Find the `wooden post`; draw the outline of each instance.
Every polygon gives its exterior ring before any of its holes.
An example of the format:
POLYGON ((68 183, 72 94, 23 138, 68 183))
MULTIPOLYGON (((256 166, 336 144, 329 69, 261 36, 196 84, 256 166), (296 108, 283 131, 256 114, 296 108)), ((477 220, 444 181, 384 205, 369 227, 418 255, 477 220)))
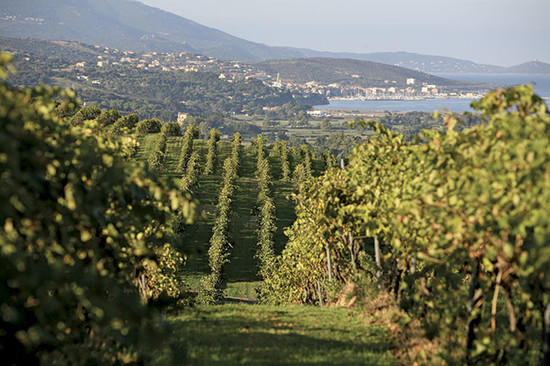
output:
POLYGON ((546 305, 543 315, 543 340, 542 349, 544 357, 543 365, 550 365, 550 300, 546 305))
POLYGON ((319 301, 320 306, 323 307, 323 302, 321 288, 320 283, 321 282, 317 281, 317 286, 319 301))
POLYGON ((481 310, 483 303, 483 293, 479 286, 479 276, 480 264, 476 260, 475 266, 470 277, 468 306, 469 316, 467 340, 467 353, 466 357, 468 365, 471 361, 471 353, 473 350, 474 342, 476 338, 476 329, 481 322, 481 310), (477 313, 473 314, 476 309, 477 313))
POLYGON ((381 259, 380 246, 379 241, 377 237, 374 237, 374 238, 375 260, 377 268, 376 276, 377 280, 380 280, 382 272, 381 259))
POLYGON ((145 274, 141 274, 137 281, 139 293, 140 295, 141 301, 143 304, 147 304, 148 300, 147 297, 146 278, 145 274))
POLYGON ((332 267, 330 250, 328 241, 327 243, 326 241, 326 247, 327 261, 328 271, 328 275, 329 283, 332 279, 332 267))
POLYGON ((351 232, 352 231, 348 232, 348 243, 350 251, 351 257, 352 267, 354 275, 355 274, 357 270, 355 254, 354 247, 354 238, 351 232))

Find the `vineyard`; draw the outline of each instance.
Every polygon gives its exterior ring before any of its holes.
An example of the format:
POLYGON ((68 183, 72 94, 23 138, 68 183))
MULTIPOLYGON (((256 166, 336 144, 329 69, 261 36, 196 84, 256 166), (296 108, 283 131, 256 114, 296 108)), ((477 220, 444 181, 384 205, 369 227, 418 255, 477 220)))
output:
POLYGON ((186 265, 182 267, 182 275, 191 293, 198 293, 200 303, 218 303, 226 296, 256 301, 258 287, 267 267, 282 250, 287 241, 283 230, 294 222, 294 204, 290 198, 294 188, 294 181, 306 177, 292 177, 292 171, 301 171, 305 166, 309 177, 313 174, 319 175, 326 164, 320 159, 312 160, 313 152, 305 144, 301 149, 290 148, 283 142, 267 147, 265 139, 260 135, 245 147, 239 134, 222 140, 219 131, 214 129, 203 139, 199 138, 198 130, 192 126, 185 130, 183 136, 167 136, 158 130, 138 136, 139 146, 135 156, 138 161, 143 161, 179 186, 182 191, 191 195, 197 203, 197 210, 200 214, 194 224, 186 226, 182 231, 182 252, 187 256, 186 265))
MULTIPOLYGON (((16 90, 5 82, 0 83, 0 171, 2 178, 0 220, 0 356, 5 364, 68 364, 135 365, 277 363, 304 364, 548 364, 550 359, 550 250, 547 200, 550 190, 550 117, 543 101, 527 85, 496 91, 474 104, 482 124, 458 131, 459 117, 444 115, 444 130, 424 131, 412 141, 376 122, 355 121, 362 129, 368 125, 376 134, 355 147, 349 158, 339 161, 328 151, 319 155, 307 144, 292 147, 285 141, 268 144, 262 134, 246 142, 239 133, 224 137, 216 128, 205 133, 195 126, 125 115, 91 106, 81 108, 71 92, 47 87, 16 90)), ((0 55, 0 77, 5 78, 10 70, 10 58, 0 55)))

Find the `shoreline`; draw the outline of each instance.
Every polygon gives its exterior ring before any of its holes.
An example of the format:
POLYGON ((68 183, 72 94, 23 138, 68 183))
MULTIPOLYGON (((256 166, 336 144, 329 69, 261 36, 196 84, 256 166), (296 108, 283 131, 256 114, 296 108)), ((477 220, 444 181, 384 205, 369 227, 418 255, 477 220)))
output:
POLYGON ((453 99, 462 100, 467 100, 478 99, 483 97, 487 94, 475 94, 467 96, 466 95, 448 96, 421 97, 402 97, 390 98, 386 97, 376 98, 355 98, 343 97, 327 98, 328 102, 335 101, 413 101, 418 102, 436 100, 455 100, 453 99))
POLYGON ((367 111, 390 112, 428 112, 432 113, 437 110, 448 110, 453 112, 460 113, 469 111, 472 112, 470 105, 471 102, 478 99, 472 98, 433 98, 435 99, 414 100, 392 99, 360 100, 362 99, 330 99, 327 105, 314 105, 312 110, 319 111, 314 114, 332 113, 330 111, 340 110, 341 111, 367 111))

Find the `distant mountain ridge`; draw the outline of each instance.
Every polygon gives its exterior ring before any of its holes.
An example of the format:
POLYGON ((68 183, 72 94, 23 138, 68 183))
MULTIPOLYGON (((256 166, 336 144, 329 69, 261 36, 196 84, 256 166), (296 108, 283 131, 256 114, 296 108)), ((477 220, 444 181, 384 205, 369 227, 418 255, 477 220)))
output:
POLYGON ((512 73, 550 73, 550 64, 541 62, 536 60, 528 62, 508 68, 507 68, 505 72, 512 73))
POLYGON ((324 52, 306 49, 287 47, 273 47, 239 38, 162 10, 148 6, 133 0, 19 0, 3 2, 0 12, 0 35, 17 38, 37 38, 51 40, 71 40, 137 52, 155 51, 160 52, 191 52, 224 59, 250 62, 274 59, 286 59, 314 57, 349 58, 390 64, 429 73, 474 72, 550 72, 550 64, 532 62, 508 68, 478 64, 470 61, 447 57, 401 52, 371 53, 367 54, 324 52))
POLYGON ((241 39, 215 29, 204 26, 185 18, 130 0, 18 0, 2 5, 0 12, 0 35, 18 38, 37 38, 51 40, 71 40, 139 52, 153 51, 162 52, 192 52, 220 58, 247 61, 256 61, 275 57, 279 58, 300 57, 300 51, 279 47, 271 47, 241 39))

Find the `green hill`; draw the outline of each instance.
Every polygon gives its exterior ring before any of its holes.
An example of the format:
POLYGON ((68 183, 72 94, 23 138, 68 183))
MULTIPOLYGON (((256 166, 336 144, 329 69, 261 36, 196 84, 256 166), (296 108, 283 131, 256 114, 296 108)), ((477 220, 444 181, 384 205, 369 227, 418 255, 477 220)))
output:
POLYGON ((414 78, 418 84, 424 82, 441 86, 466 87, 472 85, 462 82, 443 78, 421 72, 390 65, 375 62, 350 59, 326 58, 304 58, 306 59, 274 60, 253 63, 256 67, 273 75, 280 74, 281 79, 288 79, 302 83, 313 81, 324 84, 338 83, 344 85, 357 85, 365 87, 380 86, 387 86, 395 81, 398 86, 406 85, 407 78, 414 78))
MULTIPOLYGON (((272 88, 258 79, 241 77, 235 80, 220 78, 220 71, 214 69, 195 72, 189 72, 175 67, 171 69, 163 67, 142 68, 118 61, 127 55, 122 52, 101 47, 66 41, 48 41, 32 39, 17 39, 6 37, 0 37, 0 49, 16 55, 14 64, 18 72, 10 77, 10 82, 19 86, 28 86, 42 83, 64 87, 73 88, 84 103, 94 103, 102 108, 114 108, 126 112, 137 112, 143 117, 160 117, 165 120, 174 120, 179 112, 185 112, 197 114, 230 113, 241 113, 245 110, 256 110, 266 106, 280 106, 286 103, 297 103, 293 95, 289 91, 272 88), (109 66, 99 65, 98 61, 109 66)), ((133 54, 134 59, 139 59, 142 55, 133 54)), ((298 93, 294 93, 298 99, 302 98, 298 93)))

